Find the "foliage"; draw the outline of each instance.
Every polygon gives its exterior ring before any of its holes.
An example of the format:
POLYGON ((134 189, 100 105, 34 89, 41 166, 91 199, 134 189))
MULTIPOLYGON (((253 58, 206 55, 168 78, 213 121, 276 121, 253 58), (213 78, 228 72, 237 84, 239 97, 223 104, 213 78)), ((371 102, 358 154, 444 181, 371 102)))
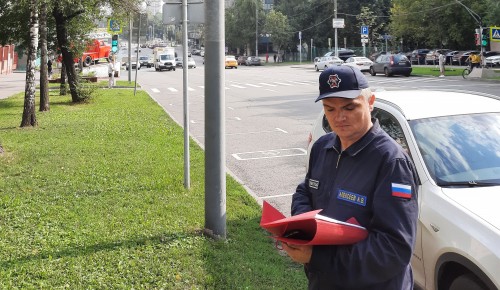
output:
POLYGON ((278 50, 281 48, 284 43, 286 43, 289 38, 291 32, 291 28, 289 23, 287 17, 280 12, 273 10, 267 14, 266 21, 264 28, 265 32, 271 34, 271 39, 273 43, 278 50))
POLYGON ((204 224, 204 154, 198 145, 191 141, 191 188, 187 191, 183 185, 183 130, 145 93, 139 90, 135 97, 130 89, 101 90, 101 94, 88 104, 73 104, 68 96, 51 95, 51 111, 39 115, 40 127, 27 130, 18 129, 18 112, 23 105, 22 95, 0 100, 0 145, 5 149, 0 158, 0 284, 5 289, 295 289, 305 289, 307 285, 302 267, 276 251, 272 241, 259 226, 261 208, 252 197, 231 177, 227 177, 227 241, 214 241, 200 234, 204 224))
POLYGON ((262 1, 256 0, 235 0, 233 5, 225 10, 226 31, 226 43, 230 48, 234 49, 246 47, 247 55, 250 55, 250 47, 254 47, 250 44, 255 43, 256 33, 256 10, 258 14, 258 29, 262 30, 264 17, 262 5, 262 1))

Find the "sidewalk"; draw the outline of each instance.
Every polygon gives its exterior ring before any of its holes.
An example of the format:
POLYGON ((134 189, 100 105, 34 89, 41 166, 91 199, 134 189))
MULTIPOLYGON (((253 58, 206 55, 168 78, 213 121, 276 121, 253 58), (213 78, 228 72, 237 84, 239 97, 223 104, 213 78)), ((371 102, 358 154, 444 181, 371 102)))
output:
MULTIPOLYGON (((26 71, 15 71, 11 73, 6 75, 0 75, 0 99, 4 99, 9 97, 15 94, 20 92, 24 92, 25 88, 26 76, 26 71)), ((35 78, 38 79, 39 77, 39 72, 35 73, 35 78)))

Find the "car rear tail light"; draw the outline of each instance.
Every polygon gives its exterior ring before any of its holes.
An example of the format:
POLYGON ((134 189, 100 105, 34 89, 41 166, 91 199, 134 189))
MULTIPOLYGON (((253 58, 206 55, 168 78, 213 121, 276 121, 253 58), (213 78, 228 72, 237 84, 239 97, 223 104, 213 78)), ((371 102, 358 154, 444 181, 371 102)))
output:
POLYGON ((390 65, 394 65, 394 58, 392 57, 390 57, 390 65))

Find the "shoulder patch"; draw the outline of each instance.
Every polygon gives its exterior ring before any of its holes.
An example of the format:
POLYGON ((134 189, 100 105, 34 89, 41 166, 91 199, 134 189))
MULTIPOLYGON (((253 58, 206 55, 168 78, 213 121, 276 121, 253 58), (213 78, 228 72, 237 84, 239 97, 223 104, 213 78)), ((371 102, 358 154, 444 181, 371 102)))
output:
POLYGON ((392 196, 397 197, 408 199, 411 199, 412 195, 412 193, 411 186, 397 183, 392 183, 392 196))

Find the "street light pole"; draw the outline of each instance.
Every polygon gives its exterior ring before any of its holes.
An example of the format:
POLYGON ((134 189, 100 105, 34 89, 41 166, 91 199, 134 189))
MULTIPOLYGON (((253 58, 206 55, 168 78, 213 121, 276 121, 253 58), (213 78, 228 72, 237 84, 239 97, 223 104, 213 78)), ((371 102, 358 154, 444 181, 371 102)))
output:
POLYGON ((258 2, 256 2, 260 0, 258 0, 254 3, 256 3, 256 34, 255 49, 255 53, 257 54, 255 54, 258 58, 258 2))
MULTIPOLYGON (((339 29, 335 28, 335 56, 338 57, 338 30, 339 29)), ((334 18, 337 19, 337 0, 334 0, 334 18)))

